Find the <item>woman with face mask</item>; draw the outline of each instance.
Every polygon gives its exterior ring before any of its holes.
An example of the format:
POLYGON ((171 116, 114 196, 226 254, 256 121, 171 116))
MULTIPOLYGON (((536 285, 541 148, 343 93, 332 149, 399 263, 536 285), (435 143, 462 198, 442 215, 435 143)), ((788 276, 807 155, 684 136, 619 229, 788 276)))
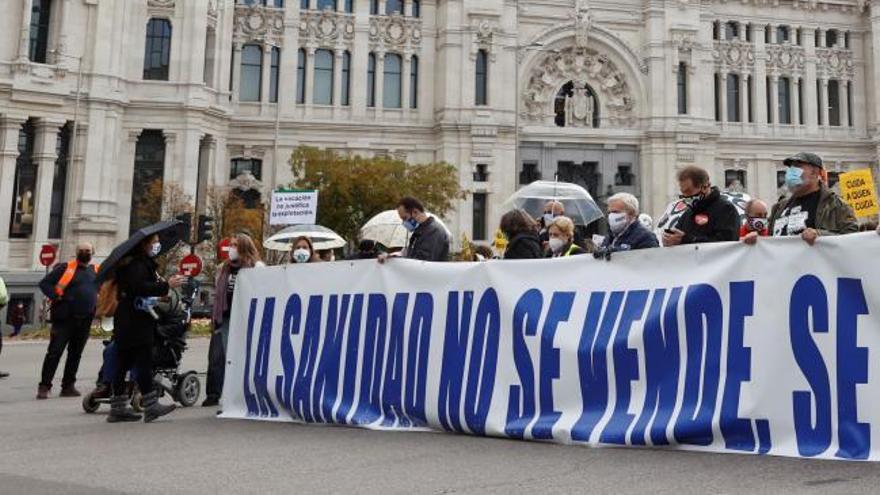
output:
POLYGON ((240 233, 231 239, 228 255, 228 261, 223 263, 216 279, 214 304, 212 314, 214 329, 209 347, 209 367, 207 377, 206 398, 202 405, 206 407, 218 405, 223 387, 230 318, 235 286, 240 270, 264 265, 255 244, 250 236, 240 233))
POLYGON ((294 242, 291 254, 291 263, 295 263, 297 264, 318 262, 322 261, 315 251, 311 240, 307 237, 298 237, 294 242))
POLYGON ((107 418, 107 422, 120 422, 137 421, 141 417, 126 407, 128 399, 125 381, 126 372, 130 369, 134 372, 139 390, 143 396, 144 422, 150 422, 174 410, 175 406, 166 406, 158 403, 158 394, 153 390, 152 355, 153 340, 158 321, 150 314, 149 300, 167 295, 170 289, 182 287, 187 277, 176 275, 165 281, 157 272, 158 266, 156 259, 163 250, 157 234, 147 238, 140 244, 131 257, 122 261, 115 275, 118 294, 118 305, 114 315, 114 338, 117 348, 118 367, 112 382, 111 413, 107 418))
POLYGON ((574 237, 575 227, 573 222, 570 218, 563 216, 553 218, 549 224, 547 229, 549 238, 548 243, 548 247, 549 251, 548 256, 553 258, 584 254, 586 250, 574 243, 574 237))

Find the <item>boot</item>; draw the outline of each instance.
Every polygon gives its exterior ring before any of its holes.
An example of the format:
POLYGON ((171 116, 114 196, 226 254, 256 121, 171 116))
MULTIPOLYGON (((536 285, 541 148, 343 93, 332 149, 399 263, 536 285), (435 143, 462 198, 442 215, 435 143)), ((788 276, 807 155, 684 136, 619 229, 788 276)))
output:
POLYGON ((80 397, 81 393, 77 390, 73 384, 71 384, 62 386, 59 397, 80 397))
POLYGON ((93 399, 105 399, 111 397, 111 392, 109 384, 99 383, 96 387, 91 393, 93 399))
POLYGON ((176 409, 176 405, 163 405, 158 402, 158 393, 154 391, 143 396, 144 414, 144 422, 147 423, 151 422, 156 419, 169 413, 176 409))
POLYGON ((127 396, 114 396, 110 398, 111 407, 111 411, 106 420, 110 423, 121 422, 129 422, 138 421, 141 419, 141 415, 135 413, 132 409, 128 408, 127 404, 129 400, 127 396))
POLYGON ((42 400, 50 398, 49 397, 49 392, 52 386, 40 385, 38 387, 38 392, 36 396, 36 399, 42 400))

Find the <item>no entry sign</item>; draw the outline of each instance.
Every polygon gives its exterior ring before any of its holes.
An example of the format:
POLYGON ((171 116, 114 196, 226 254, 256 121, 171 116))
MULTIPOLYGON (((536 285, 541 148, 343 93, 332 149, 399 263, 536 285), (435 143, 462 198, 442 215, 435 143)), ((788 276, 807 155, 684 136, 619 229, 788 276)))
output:
POLYGON ((57 254, 56 248, 52 245, 48 244, 44 244, 41 248, 39 256, 39 260, 42 265, 46 267, 51 266, 55 262, 57 254))
POLYGON ((224 261, 228 259, 228 255, 231 244, 231 240, 228 238, 224 238, 218 243, 217 250, 217 257, 219 261, 224 261))
POLYGON ((179 268, 180 274, 190 277, 197 276, 202 272, 203 264, 199 256, 193 254, 189 254, 180 261, 179 268))

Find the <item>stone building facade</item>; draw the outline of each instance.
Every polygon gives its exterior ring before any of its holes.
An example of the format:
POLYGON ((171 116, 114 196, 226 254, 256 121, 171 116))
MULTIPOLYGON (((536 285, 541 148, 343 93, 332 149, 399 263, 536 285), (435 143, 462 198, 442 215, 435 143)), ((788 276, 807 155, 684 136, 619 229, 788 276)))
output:
POLYGON ((462 187, 471 193, 446 220, 453 232, 481 240, 492 236, 505 197, 535 178, 570 180, 586 185, 599 200, 621 189, 639 195, 645 211, 658 216, 677 192, 673 171, 691 163, 710 168, 715 183, 774 200, 784 156, 803 150, 820 152, 832 173, 877 163, 877 124, 880 119, 880 1, 856 0, 96 0, 5 0, 0 25, 0 273, 16 281, 38 276, 40 245, 60 241, 64 257, 71 254, 76 240, 94 241, 101 256, 127 235, 137 221, 131 210, 152 180, 179 184, 190 196, 210 185, 223 186, 242 174, 252 174, 264 193, 292 179, 287 160, 295 146, 305 144, 358 154, 389 154, 414 163, 445 160, 459 167, 462 187))

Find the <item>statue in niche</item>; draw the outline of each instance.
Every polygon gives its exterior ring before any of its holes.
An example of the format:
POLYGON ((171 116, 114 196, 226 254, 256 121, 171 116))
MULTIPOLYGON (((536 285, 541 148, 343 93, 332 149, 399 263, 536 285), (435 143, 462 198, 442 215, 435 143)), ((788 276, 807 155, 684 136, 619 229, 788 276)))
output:
POLYGON ((574 82, 571 90, 571 94, 565 95, 565 127, 593 127, 594 105, 594 99, 585 82, 574 82))

